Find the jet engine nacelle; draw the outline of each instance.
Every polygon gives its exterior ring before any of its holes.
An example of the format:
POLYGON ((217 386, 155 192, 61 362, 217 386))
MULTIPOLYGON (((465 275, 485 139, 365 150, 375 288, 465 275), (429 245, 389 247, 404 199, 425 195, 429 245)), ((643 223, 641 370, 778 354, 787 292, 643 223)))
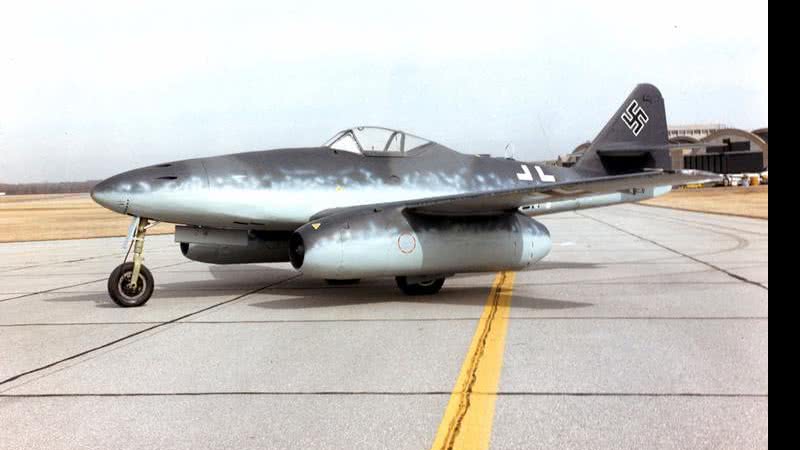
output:
POLYGON ((520 213, 511 213, 499 216, 479 216, 463 217, 418 215, 397 209, 383 210, 377 209, 356 215, 350 214, 334 215, 302 226, 291 237, 289 243, 289 257, 293 266, 309 276, 330 279, 348 279, 387 276, 408 276, 524 269, 548 254, 551 248, 549 232, 544 225, 520 213))

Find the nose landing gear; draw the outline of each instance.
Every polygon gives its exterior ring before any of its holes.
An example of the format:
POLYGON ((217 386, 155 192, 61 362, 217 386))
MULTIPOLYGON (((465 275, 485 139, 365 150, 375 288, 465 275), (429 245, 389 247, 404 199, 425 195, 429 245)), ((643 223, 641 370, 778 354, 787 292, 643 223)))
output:
POLYGON ((146 231, 150 226, 148 218, 135 218, 133 225, 133 262, 124 262, 113 270, 108 280, 108 292, 112 300, 118 305, 124 307, 134 307, 143 305, 148 301, 154 291, 154 282, 152 274, 143 264, 143 250, 146 231))

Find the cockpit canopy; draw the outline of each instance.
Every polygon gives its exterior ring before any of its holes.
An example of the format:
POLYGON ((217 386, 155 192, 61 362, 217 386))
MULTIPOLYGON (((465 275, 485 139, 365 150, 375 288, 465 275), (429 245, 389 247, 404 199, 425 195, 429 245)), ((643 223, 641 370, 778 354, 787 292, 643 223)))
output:
POLYGON ((328 140, 324 145, 333 149, 362 154, 369 156, 400 156, 433 142, 402 131, 379 127, 364 127, 357 127, 341 131, 328 140))

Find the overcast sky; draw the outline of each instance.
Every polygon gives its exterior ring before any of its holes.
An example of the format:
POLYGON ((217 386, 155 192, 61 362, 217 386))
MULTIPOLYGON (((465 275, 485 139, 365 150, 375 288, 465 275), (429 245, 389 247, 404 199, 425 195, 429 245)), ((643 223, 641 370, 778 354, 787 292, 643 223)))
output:
POLYGON ((502 154, 506 143, 513 142, 517 159, 547 159, 572 150, 580 142, 593 138, 637 82, 654 82, 664 94, 669 124, 720 122, 747 130, 768 125, 767 1, 759 1, 579 2, 568 0, 537 2, 482 1, 478 2, 378 1, 222 2, 129 2, 123 6, 107 1, 7 2, 0 11, 0 182, 60 181, 103 178, 127 169, 172 160, 260 149, 319 145, 340 129, 362 124, 401 128, 465 152, 502 154))

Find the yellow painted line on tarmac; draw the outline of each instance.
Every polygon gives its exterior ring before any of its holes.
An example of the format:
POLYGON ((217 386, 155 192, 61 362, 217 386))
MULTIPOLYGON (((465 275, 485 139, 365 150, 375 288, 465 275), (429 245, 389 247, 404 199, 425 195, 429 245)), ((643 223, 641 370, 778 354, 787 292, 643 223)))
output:
POLYGON ((432 447, 433 450, 468 449, 487 449, 489 445, 495 407, 496 395, 502 365, 515 272, 499 272, 496 277, 472 341, 453 390, 432 447))

